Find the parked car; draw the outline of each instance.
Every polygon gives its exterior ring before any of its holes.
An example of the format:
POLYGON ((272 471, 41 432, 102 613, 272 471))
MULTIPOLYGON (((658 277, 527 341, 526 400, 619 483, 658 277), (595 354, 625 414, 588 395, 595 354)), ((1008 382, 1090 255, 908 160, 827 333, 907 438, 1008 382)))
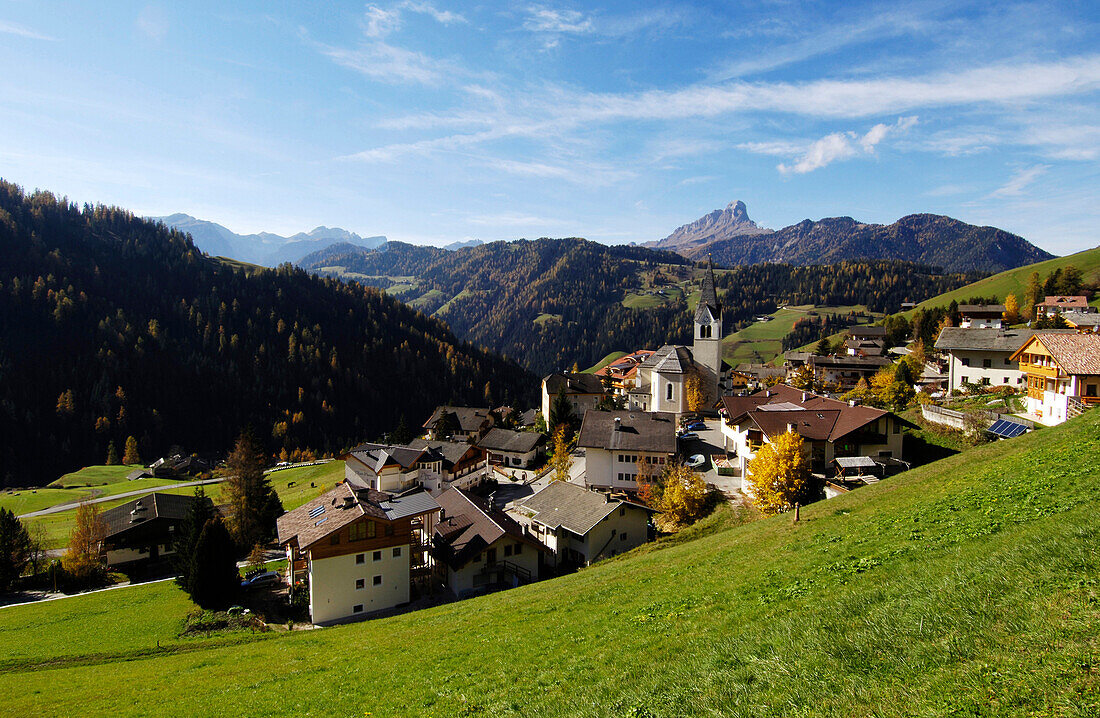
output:
POLYGON ((276 583, 280 578, 279 572, 271 571, 265 571, 241 581, 241 588, 247 590, 256 587, 276 583))
POLYGON ((698 468, 706 463, 706 457, 702 454, 696 454, 692 456, 685 462, 685 466, 689 468, 698 468))
POLYGON ((678 438, 683 441, 695 440, 699 439, 698 433, 693 432, 688 432, 681 434, 678 438))
POLYGON ((703 431, 708 429, 707 425, 701 421, 697 421, 686 425, 685 429, 689 431, 703 431))

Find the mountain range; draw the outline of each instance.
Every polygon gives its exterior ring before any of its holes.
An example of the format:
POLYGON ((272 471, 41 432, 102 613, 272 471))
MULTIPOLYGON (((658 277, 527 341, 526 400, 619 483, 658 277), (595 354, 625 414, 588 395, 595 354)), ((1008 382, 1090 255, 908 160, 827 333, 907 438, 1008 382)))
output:
POLYGON ((199 219, 186 214, 178 213, 167 216, 148 218, 191 235, 196 247, 212 256, 221 256, 259 265, 273 267, 285 262, 296 262, 306 255, 333 244, 342 243, 368 248, 378 247, 386 243, 387 238, 381 235, 365 237, 343 229, 320 226, 308 232, 301 232, 288 237, 266 232, 246 235, 238 234, 219 224, 199 219))
POLYGON ((827 218, 816 221, 806 220, 776 231, 760 227, 750 219, 744 202, 736 201, 678 229, 667 237, 646 246, 674 251, 696 260, 710 256, 717 265, 729 267, 767 262, 801 265, 822 264, 858 259, 895 259, 942 267, 946 272, 997 272, 1049 259, 1054 256, 1019 236, 994 227, 972 225, 943 215, 915 214, 906 216, 889 225, 860 222, 850 217, 827 218))

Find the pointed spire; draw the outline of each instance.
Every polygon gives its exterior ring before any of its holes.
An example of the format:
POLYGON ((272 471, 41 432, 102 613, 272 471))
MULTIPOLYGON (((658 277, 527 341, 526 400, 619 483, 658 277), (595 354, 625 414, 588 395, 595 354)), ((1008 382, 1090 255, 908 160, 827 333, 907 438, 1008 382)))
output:
POLYGON ((721 312, 721 307, 717 297, 712 259, 708 252, 707 265, 702 282, 699 302, 695 316, 695 323, 710 323, 714 319, 718 319, 721 312), (709 309, 709 318, 706 314, 709 309))

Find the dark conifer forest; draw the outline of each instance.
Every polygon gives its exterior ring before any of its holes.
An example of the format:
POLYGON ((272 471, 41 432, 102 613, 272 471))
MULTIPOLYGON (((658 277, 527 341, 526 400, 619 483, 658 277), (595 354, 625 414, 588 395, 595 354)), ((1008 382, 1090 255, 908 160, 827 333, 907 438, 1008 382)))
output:
POLYGON ((538 380, 516 364, 455 338, 447 326, 371 288, 325 278, 285 265, 273 270, 229 265, 201 254, 186 236, 113 207, 74 205, 47 192, 29 193, 0 180, 0 479, 7 485, 40 485, 84 464, 103 463, 111 443, 120 450, 133 435, 143 458, 153 458, 173 447, 224 454, 243 427, 251 426, 270 452, 297 448, 333 453, 360 441, 379 437, 402 420, 417 426, 438 403, 535 405, 538 380))

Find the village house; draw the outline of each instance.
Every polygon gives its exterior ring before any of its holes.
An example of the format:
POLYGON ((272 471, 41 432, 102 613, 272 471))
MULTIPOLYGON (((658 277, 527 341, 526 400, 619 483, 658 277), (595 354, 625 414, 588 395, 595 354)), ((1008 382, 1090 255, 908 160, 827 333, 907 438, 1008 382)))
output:
POLYGON ((726 451, 734 456, 735 471, 742 477, 742 491, 748 491, 748 465, 762 447, 788 431, 796 432, 805 442, 813 471, 823 473, 837 457, 870 457, 890 466, 902 458, 904 421, 890 412, 830 399, 786 385, 777 385, 748 396, 738 397, 727 396, 722 398, 721 427, 726 451))
POLYGON ((1067 327, 1075 329, 1078 333, 1100 333, 1100 313, 1094 312, 1072 312, 1067 312, 1062 315, 1066 323, 1067 327))
POLYGON ((280 517, 277 522, 278 540, 287 553, 289 582, 292 587, 304 582, 308 585, 310 618, 314 624, 326 624, 403 605, 410 601, 412 582, 430 580, 431 565, 428 543, 440 506, 426 491, 399 497, 371 489, 360 489, 343 482, 333 489, 280 517))
POLYGON ((595 408, 606 393, 600 378, 593 374, 574 372, 550 374, 542 380, 541 410, 544 420, 549 422, 551 405, 558 395, 563 392, 572 409, 573 414, 578 418, 583 417, 586 411, 595 408))
POLYGON ((1094 312, 1093 308, 1089 306, 1087 297, 1083 295, 1067 296, 1063 295, 1045 296, 1043 302, 1036 304, 1035 309, 1036 317, 1043 313, 1049 318, 1068 312, 1076 312, 1085 313, 1094 312))
POLYGON ((437 581, 458 598, 488 590, 512 587, 538 580, 541 561, 540 554, 548 552, 545 547, 490 499, 486 500, 458 489, 448 489, 437 498, 441 511, 433 530, 431 551, 434 561, 437 581))
POLYGON ((644 505, 591 491, 570 482, 555 481, 520 503, 513 513, 521 521, 530 526, 533 534, 549 549, 553 565, 587 566, 601 559, 617 555, 649 541, 649 518, 655 511, 644 505))
POLYGON ((1009 329, 944 327, 933 347, 947 357, 948 388, 949 392, 957 392, 966 384, 999 386, 1022 387, 1027 379, 1011 356, 1035 333, 1028 329, 1009 329))
POLYGON ((601 382, 606 382, 614 393, 624 396, 637 382, 637 368, 655 352, 651 350, 637 350, 616 360, 596 371, 595 375, 600 378, 601 382))
POLYGON ((1100 404, 1100 335, 1089 333, 1039 331, 1012 355, 1012 361, 1018 361, 1021 371, 1027 375, 1027 415, 1046 425, 1059 424, 1079 414, 1089 405, 1100 404))
POLYGON ((784 381, 788 372, 787 366, 779 367, 765 363, 741 363, 736 366, 735 371, 740 374, 749 377, 745 389, 759 389, 771 384, 784 381))
POLYGON ((441 406, 436 408, 432 415, 423 425, 426 437, 433 440, 448 440, 452 439, 462 441, 471 438, 478 439, 486 433, 493 424, 493 420, 489 408, 450 406, 441 406))
POLYGON ((154 492, 104 511, 101 515, 106 529, 101 548, 108 567, 127 567, 143 563, 152 564, 174 555, 177 537, 191 510, 195 497, 154 492))
POLYGON ((421 440, 405 445, 390 445, 367 443, 354 447, 345 457, 345 479, 354 487, 397 493, 420 487, 437 494, 453 486, 471 488, 486 481, 487 467, 484 450, 468 443, 421 440))
POLYGON ((882 356, 858 356, 846 355, 822 356, 810 355, 807 363, 813 369, 815 382, 824 385, 832 385, 837 387, 840 392, 855 388, 861 378, 869 380, 884 367, 891 366, 893 362, 890 358, 882 356))
POLYGON ((958 310, 960 321, 959 328, 1001 328, 1005 309, 1004 305, 959 305, 958 310))
POLYGON ((674 414, 636 411, 590 411, 585 414, 576 444, 585 451, 585 485, 598 490, 638 491, 639 462, 655 475, 660 473, 669 462, 673 461, 677 453, 676 423, 674 414))
POLYGON ((478 442, 477 447, 485 452, 489 465, 527 469, 535 465, 539 460, 542 448, 545 443, 545 435, 537 432, 522 432, 499 428, 493 428, 478 442))

